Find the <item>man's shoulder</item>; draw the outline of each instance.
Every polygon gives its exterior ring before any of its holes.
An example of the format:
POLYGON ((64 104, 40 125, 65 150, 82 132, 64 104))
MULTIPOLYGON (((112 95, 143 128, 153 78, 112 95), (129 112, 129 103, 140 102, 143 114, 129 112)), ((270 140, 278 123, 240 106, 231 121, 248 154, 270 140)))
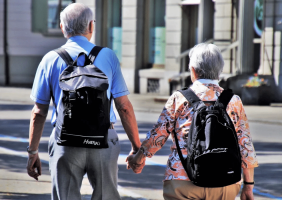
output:
POLYGON ((52 50, 50 51, 44 55, 44 57, 42 59, 43 62, 50 63, 51 61, 51 63, 60 56, 53 50, 52 50))
POLYGON ((119 61, 114 51, 106 47, 104 47, 99 53, 96 60, 95 60, 94 64, 98 67, 102 65, 104 66, 105 64, 111 66, 112 70, 115 70, 118 65, 119 65, 119 61))
POLYGON ((115 54, 113 50, 107 47, 102 47, 104 48, 100 51, 99 55, 102 55, 104 57, 105 56, 109 58, 113 58, 111 57, 116 55, 115 54))

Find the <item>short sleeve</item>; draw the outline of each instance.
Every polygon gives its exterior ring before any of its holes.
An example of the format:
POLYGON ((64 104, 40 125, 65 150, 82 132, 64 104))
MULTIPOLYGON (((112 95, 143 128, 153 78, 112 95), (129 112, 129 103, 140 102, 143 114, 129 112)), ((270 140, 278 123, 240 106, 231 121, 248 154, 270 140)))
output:
POLYGON ((258 161, 256 155, 255 149, 252 141, 252 137, 250 131, 250 129, 246 114, 241 100, 239 96, 235 95, 234 95, 227 107, 227 112, 229 115, 234 125, 238 138, 238 140, 240 151, 242 158, 242 168, 251 168, 258 167, 258 161))
POLYGON ((114 98, 120 97, 123 96, 128 95, 129 93, 128 89, 121 71, 121 67, 120 66, 119 61, 114 52, 112 52, 112 68, 113 72, 112 77, 112 81, 111 92, 114 98))
POLYGON ((175 126, 176 114, 176 101, 175 94, 171 95, 164 107, 163 110, 160 115, 157 122, 152 130, 148 132, 146 137, 144 141, 142 143, 142 147, 144 155, 148 157, 152 157, 158 150, 160 150, 167 140, 169 136, 174 130, 175 126))
POLYGON ((51 94, 50 87, 50 83, 47 77, 46 72, 47 65, 45 56, 40 63, 37 70, 34 80, 32 90, 30 97, 34 102, 42 104, 49 104, 50 102, 51 94))

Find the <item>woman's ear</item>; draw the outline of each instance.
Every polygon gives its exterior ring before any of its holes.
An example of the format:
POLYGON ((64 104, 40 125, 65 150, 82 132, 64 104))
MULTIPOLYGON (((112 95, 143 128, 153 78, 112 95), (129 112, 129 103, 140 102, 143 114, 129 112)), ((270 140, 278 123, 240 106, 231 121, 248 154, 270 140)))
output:
POLYGON ((197 80, 198 78, 198 76, 194 67, 192 65, 190 68, 191 77, 191 81, 193 82, 197 80))

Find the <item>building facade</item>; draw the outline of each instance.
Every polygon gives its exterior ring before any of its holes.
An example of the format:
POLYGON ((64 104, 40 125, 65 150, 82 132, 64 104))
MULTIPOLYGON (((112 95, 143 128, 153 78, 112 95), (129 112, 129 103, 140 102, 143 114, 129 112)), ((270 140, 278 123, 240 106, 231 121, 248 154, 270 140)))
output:
MULTIPOLYGON (((95 12, 95 32, 91 40, 95 44, 108 47, 114 50, 120 61, 122 70, 130 92, 143 94, 152 93, 167 95, 172 92, 172 86, 173 80, 185 80, 189 75, 188 66, 188 60, 189 49, 201 42, 211 42, 221 47, 225 63, 222 79, 237 75, 247 76, 256 73, 260 75, 268 76, 274 81, 281 98, 282 94, 282 54, 281 50, 282 12, 282 0, 150 0, 75 0, 89 6, 95 12)), ((20 85, 22 84, 31 85, 38 64, 45 53, 65 43, 65 40, 59 30, 58 11, 73 1, 69 0, 0 0, 0 5, 6 4, 6 6, 0 6, 0 20, 7 23, 0 23, 0 37, 4 39, 0 41, 0 84, 20 85)), ((247 80, 242 79, 238 86, 247 80)))
MULTIPOLYGON (((22 1, 14 0, 0 0, 0 39, 0 85, 6 85, 29 86, 32 84, 37 67, 42 58, 42 56, 51 50, 56 48, 60 45, 64 44, 65 40, 57 28, 57 32, 50 29, 49 32, 43 33, 33 30, 33 24, 35 20, 41 14, 39 9, 37 16, 32 11, 33 7, 32 0, 20 0, 22 1), (6 22, 6 29, 4 29, 4 25, 6 22), (5 1, 6 1, 6 5, 4 7, 5 1)), ((47 25, 47 18, 46 23, 47 25)))

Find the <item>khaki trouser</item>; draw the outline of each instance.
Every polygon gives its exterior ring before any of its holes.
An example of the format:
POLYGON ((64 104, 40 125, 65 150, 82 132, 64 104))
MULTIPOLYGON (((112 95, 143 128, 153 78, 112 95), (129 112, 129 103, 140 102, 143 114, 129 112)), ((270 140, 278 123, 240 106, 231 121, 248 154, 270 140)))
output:
POLYGON ((194 185, 191 181, 175 180, 167 180, 169 181, 164 181, 163 190, 163 195, 165 200, 185 200, 189 199, 198 200, 234 200, 240 190, 240 184, 235 184, 223 187, 213 188, 197 187, 199 186, 194 185))

